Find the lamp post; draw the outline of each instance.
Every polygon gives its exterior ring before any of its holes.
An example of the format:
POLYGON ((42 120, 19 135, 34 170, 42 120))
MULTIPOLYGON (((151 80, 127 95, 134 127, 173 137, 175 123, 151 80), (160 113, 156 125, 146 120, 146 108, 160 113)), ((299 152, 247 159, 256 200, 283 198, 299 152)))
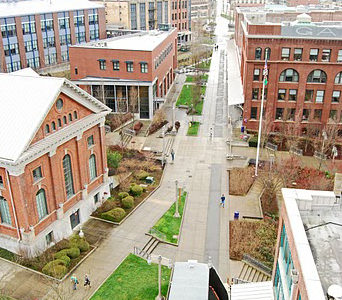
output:
POLYGON ((163 140, 162 149, 162 167, 164 167, 165 157, 165 124, 162 129, 162 142, 163 140))
POLYGON ((179 194, 178 187, 178 180, 175 181, 176 189, 176 197, 175 208, 175 212, 174 216, 175 218, 179 218, 180 217, 179 210, 179 205, 178 200, 179 202, 178 198, 179 198, 178 192, 179 194))

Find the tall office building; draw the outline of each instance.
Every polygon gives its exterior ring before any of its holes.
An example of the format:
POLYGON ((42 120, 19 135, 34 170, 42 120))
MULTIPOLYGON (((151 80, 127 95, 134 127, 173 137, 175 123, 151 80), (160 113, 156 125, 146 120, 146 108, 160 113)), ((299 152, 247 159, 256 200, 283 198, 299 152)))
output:
POLYGON ((105 11, 103 6, 86 0, 26 0, 12 2, 13 1, 0 2, 0 23, 1 27, 0 50, 0 71, 5 72, 10 72, 18 70, 22 68, 29 67, 36 69, 68 61, 69 57, 69 45, 106 38, 105 21, 105 11))

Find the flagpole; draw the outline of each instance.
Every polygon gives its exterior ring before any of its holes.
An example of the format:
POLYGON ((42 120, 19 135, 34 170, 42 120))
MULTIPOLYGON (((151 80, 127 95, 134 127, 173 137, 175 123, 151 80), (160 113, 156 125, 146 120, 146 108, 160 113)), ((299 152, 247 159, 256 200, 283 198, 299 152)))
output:
POLYGON ((261 106, 259 120, 258 140, 257 148, 256 161, 255 172, 255 176, 258 176, 258 166, 259 162, 260 146, 261 138, 262 124, 264 101, 264 94, 267 77, 267 61, 268 49, 266 49, 265 52, 265 65, 263 73, 263 86, 262 91, 261 106))

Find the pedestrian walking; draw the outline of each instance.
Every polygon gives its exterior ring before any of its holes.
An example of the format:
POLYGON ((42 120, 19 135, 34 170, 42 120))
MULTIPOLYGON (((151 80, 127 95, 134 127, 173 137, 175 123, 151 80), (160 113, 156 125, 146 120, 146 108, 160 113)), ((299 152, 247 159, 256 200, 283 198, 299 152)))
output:
POLYGON ((211 126, 210 131, 210 133, 209 133, 211 140, 213 137, 213 129, 211 126))
POLYGON ((84 287, 90 286, 88 287, 91 288, 91 284, 90 279, 88 275, 89 274, 85 274, 84 283, 84 287))
POLYGON ((175 157, 175 153, 173 149, 172 148, 170 155, 171 153, 172 162, 174 162, 175 157))
POLYGON ((79 284, 79 282, 75 274, 74 273, 71 277, 71 279, 73 286, 73 290, 77 290, 77 284, 79 284))
POLYGON ((223 193, 222 195, 221 198, 221 204, 220 205, 224 208, 225 201, 225 197, 223 193))

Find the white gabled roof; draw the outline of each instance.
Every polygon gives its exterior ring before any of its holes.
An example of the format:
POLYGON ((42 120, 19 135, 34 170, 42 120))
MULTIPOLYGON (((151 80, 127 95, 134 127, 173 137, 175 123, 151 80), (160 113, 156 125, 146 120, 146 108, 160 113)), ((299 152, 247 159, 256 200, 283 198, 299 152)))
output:
POLYGON ((103 111, 111 111, 108 107, 85 92, 64 78, 36 76, 35 71, 28 69, 8 74, 0 73, 0 156, 0 160, 6 161, 14 163, 28 147, 61 91, 65 92, 75 100, 96 113, 103 111))

